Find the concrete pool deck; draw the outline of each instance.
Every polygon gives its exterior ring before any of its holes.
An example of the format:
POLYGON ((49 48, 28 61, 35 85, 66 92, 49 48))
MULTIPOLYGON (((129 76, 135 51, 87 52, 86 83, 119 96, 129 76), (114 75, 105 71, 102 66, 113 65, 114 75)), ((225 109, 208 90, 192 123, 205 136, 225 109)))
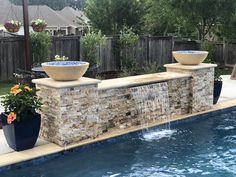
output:
POLYGON ((230 80, 230 77, 232 76, 228 75, 224 75, 222 76, 223 82, 223 83, 221 95, 219 101, 220 102, 226 101, 234 99, 236 99, 236 80, 230 80))
MULTIPOLYGON (((65 151, 71 149, 85 145, 93 143, 107 139, 115 137, 147 128, 153 127, 161 124, 168 123, 165 119, 164 121, 158 121, 147 126, 138 126, 132 127, 126 130, 115 129, 95 139, 91 139, 80 142, 69 146, 61 147, 55 144, 40 140, 37 142, 37 146, 34 148, 26 151, 16 152, 9 148, 5 140, 2 130, 0 130, 0 167, 1 167, 21 162, 52 154, 65 151)), ((212 109, 194 114, 176 117, 167 121, 171 121, 178 120, 188 118, 192 116, 198 115, 235 106, 236 106, 236 91, 235 93, 236 85, 236 80, 229 80, 230 76, 223 76, 223 87, 221 97, 219 101, 219 104, 215 105, 212 109)), ((4 110, 0 105, 0 112, 4 110)))

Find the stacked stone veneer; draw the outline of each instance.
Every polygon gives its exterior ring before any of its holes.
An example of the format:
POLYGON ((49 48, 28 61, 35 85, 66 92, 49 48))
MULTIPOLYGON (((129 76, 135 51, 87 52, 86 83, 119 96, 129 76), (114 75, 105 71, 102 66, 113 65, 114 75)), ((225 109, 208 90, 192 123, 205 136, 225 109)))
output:
POLYGON ((137 125, 150 123, 158 119, 168 119, 169 106, 168 91, 168 86, 166 82, 163 83, 159 83, 147 85, 128 88, 123 88, 99 90, 99 115, 103 122, 106 127, 106 131, 112 128, 125 128, 137 125))
POLYGON ((191 103, 191 113, 194 113, 207 110, 211 108, 212 108, 213 102, 213 96, 214 76, 214 67, 217 65, 210 65, 208 68, 207 65, 202 64, 202 68, 201 66, 189 66, 183 67, 182 65, 178 64, 168 64, 170 65, 165 65, 167 69, 168 72, 172 72, 189 74, 192 76, 190 85, 191 103))
MULTIPOLYGON (((171 68, 169 64, 167 67, 168 71, 165 76, 172 75, 164 79, 158 79, 157 75, 152 76, 152 82, 142 82, 143 78, 138 84, 137 78, 134 79, 135 84, 128 84, 118 87, 110 87, 112 82, 107 88, 103 82, 99 84, 99 80, 89 79, 89 78, 67 83, 65 82, 57 82, 50 79, 39 79, 34 81, 40 90, 38 93, 42 99, 43 105, 41 112, 42 118, 42 122, 40 136, 45 139, 63 146, 77 142, 89 138, 94 138, 112 129, 124 129, 138 125, 145 125, 150 123, 168 119, 177 115, 182 115, 209 109, 212 105, 213 83, 213 66, 206 68, 201 68, 193 70, 185 70, 181 68, 171 68)), ((121 79, 117 80, 113 80, 114 83, 123 81, 121 79)))
POLYGON ((191 83, 191 79, 189 78, 181 78, 179 79, 170 80, 166 83, 168 83, 169 104, 170 115, 171 117, 174 116, 187 114, 191 112, 192 110, 192 100, 191 83))
POLYGON ((97 84, 93 84, 84 86, 78 86, 70 88, 54 88, 45 86, 38 84, 37 86, 40 90, 38 93, 42 99, 43 105, 41 111, 41 118, 42 116, 40 136, 47 140, 58 144, 62 146, 85 139, 93 137, 97 137, 103 130, 101 121, 100 117, 98 113, 99 104, 97 84))

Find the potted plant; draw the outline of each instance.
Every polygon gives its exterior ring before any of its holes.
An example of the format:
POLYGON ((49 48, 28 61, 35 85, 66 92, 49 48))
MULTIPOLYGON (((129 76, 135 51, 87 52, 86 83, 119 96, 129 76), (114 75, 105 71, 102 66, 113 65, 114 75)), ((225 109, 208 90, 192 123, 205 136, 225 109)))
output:
POLYGON ((41 101, 36 94, 36 89, 31 88, 27 85, 22 84, 18 84, 11 88, 10 93, 3 97, 2 103, 4 108, 5 108, 5 112, 0 115, 4 134, 8 144, 13 150, 19 151, 28 149, 33 148, 37 140, 39 133, 41 121, 41 116, 36 111, 40 109, 41 105, 41 101))
POLYGON ((32 21, 31 20, 31 25, 34 31, 36 32, 40 32, 44 31, 47 26, 47 24, 45 20, 41 19, 36 19, 32 21))
POLYGON ((21 26, 21 23, 19 21, 15 20, 9 20, 11 21, 7 21, 4 25, 4 26, 8 32, 14 33, 18 32, 21 26))
POLYGON ((222 78, 221 76, 218 68, 215 68, 214 79, 214 91, 213 100, 213 104, 216 104, 218 101, 221 93, 223 82, 222 83, 222 78))

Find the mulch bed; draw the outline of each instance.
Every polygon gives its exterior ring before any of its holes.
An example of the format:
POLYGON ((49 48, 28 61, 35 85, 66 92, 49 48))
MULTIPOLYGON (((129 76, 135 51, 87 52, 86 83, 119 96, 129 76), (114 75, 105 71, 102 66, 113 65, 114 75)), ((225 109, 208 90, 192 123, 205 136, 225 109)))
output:
POLYGON ((120 73, 121 72, 115 71, 109 71, 107 72, 103 72, 98 74, 98 76, 102 77, 104 79, 109 79, 118 78, 120 73))

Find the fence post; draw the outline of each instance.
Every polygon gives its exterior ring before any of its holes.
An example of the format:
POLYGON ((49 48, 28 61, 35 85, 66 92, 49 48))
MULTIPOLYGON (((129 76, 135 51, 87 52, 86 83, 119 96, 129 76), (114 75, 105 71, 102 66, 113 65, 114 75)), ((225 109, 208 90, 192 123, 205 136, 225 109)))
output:
POLYGON ((172 52, 174 51, 175 41, 174 37, 172 36, 171 40, 172 42, 172 48, 171 57, 172 57, 171 60, 173 64, 175 61, 173 57, 172 52))
POLYGON ((224 67, 227 63, 228 57, 227 45, 227 43, 224 37, 223 42, 223 53, 222 51, 223 55, 223 65, 224 67))
POLYGON ((76 39, 77 47, 77 60, 78 60, 82 59, 80 57, 80 51, 81 53, 80 46, 80 37, 79 35, 76 39))
POLYGON ((147 35, 146 38, 146 45, 147 51, 146 52, 147 58, 147 62, 148 66, 150 63, 149 50, 149 35, 147 35))

